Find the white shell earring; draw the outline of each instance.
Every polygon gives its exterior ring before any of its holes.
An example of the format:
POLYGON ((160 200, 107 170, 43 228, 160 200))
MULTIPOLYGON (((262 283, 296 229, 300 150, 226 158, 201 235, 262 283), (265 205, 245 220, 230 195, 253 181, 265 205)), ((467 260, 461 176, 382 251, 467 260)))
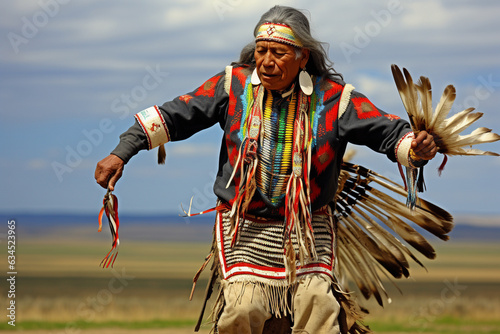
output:
POLYGON ((299 82, 301 89, 302 90, 304 94, 308 95, 308 96, 312 94, 313 90, 313 83, 311 77, 308 72, 304 69, 300 72, 299 77, 299 82))
POLYGON ((257 72, 256 67, 252 73, 251 78, 251 83, 254 85, 260 85, 261 83, 260 79, 257 72))

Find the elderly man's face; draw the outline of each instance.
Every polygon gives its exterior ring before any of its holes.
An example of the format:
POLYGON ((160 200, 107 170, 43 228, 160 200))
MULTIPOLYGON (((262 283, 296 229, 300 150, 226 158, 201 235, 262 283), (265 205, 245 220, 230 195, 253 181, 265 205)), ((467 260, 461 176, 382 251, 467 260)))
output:
POLYGON ((293 46, 276 42, 262 41, 256 42, 255 56, 257 72, 262 84, 266 89, 275 90, 282 90, 288 88, 295 79, 300 69, 306 66, 309 56, 309 49, 302 49, 302 55, 297 60, 295 49, 293 46))

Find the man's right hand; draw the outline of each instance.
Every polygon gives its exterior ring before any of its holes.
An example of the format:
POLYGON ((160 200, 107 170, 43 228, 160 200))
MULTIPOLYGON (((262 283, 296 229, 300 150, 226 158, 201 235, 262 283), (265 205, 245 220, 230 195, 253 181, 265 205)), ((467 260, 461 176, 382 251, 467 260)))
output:
POLYGON ((124 167, 124 161, 116 155, 111 154, 97 163, 95 174, 95 178, 98 184, 104 188, 114 191, 114 187, 116 183, 122 175, 124 167))

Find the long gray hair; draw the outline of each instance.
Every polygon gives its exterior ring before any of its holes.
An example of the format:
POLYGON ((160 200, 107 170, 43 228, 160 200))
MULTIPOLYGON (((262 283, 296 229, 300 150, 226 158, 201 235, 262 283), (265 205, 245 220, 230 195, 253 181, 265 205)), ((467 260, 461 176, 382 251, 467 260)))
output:
MULTIPOLYGON (((279 23, 288 25, 292 29, 296 36, 302 43, 304 48, 310 49, 310 56, 305 68, 309 73, 318 77, 329 78, 336 76, 342 78, 341 74, 336 72, 333 68, 333 64, 329 59, 325 49, 328 45, 317 40, 311 36, 309 20, 301 11, 291 7, 277 5, 273 7, 267 12, 262 15, 254 30, 254 36, 256 36, 260 26, 265 23, 279 23)), ((254 54, 256 43, 254 41, 242 48, 239 61, 233 64, 244 65, 249 65, 255 68, 255 59, 254 54)), ((296 51, 300 52, 300 49, 296 51)))

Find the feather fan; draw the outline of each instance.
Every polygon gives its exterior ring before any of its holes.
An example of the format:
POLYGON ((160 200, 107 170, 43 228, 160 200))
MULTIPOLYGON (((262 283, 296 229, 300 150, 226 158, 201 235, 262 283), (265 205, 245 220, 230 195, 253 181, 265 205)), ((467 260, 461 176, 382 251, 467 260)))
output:
POLYGON ((402 73, 397 65, 392 65, 391 68, 395 82, 404 106, 408 114, 413 131, 417 134, 424 130, 433 135, 438 148, 438 152, 447 155, 485 155, 500 156, 497 153, 475 149, 470 149, 471 146, 500 140, 500 136, 487 128, 479 128, 467 135, 460 135, 460 133, 466 129, 484 115, 478 112, 473 113, 474 108, 469 108, 447 118, 457 94, 453 85, 448 85, 445 89, 433 113, 432 110, 432 100, 431 85, 428 78, 421 76, 417 84, 414 83, 412 78, 408 71, 404 68, 402 73))

